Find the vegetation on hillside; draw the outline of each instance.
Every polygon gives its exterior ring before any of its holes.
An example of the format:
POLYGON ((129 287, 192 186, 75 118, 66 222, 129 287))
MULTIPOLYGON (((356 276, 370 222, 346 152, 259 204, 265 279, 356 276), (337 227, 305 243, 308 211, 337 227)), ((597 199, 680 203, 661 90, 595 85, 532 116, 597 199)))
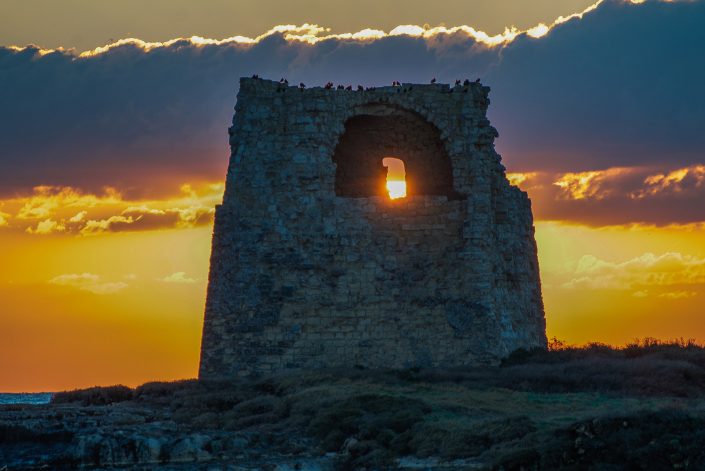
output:
POLYGON ((179 426, 200 430, 216 429, 250 433, 255 443, 284 453, 337 452, 341 469, 394 467, 400 457, 435 458, 445 461, 459 460, 498 469, 555 468, 589 465, 598 469, 629 463, 641 469, 696 468, 705 465, 705 348, 692 342, 681 341, 664 343, 648 339, 619 349, 599 344, 573 348, 553 339, 548 350, 517 351, 497 367, 451 369, 363 370, 305 372, 227 382, 200 382, 195 380, 169 383, 148 383, 133 390, 124 387, 96 388, 56 394, 54 403, 104 404, 125 402, 152 407, 169 415, 179 426))

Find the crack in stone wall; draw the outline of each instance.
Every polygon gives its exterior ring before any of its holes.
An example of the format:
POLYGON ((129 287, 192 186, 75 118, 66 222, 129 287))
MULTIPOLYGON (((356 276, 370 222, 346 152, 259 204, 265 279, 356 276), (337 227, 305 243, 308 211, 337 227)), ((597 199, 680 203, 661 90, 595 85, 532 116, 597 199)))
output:
POLYGON ((200 367, 202 378, 219 378, 300 368, 450 366, 495 363, 515 349, 546 345, 545 325, 531 207, 527 194, 509 184, 493 144, 497 133, 486 118, 489 88, 475 83, 462 86, 408 84, 358 91, 312 88, 304 90, 261 79, 241 79, 235 116, 230 131, 231 155, 223 204, 216 208, 200 367), (403 158, 409 182, 409 197, 392 201, 385 194, 383 156, 403 158))

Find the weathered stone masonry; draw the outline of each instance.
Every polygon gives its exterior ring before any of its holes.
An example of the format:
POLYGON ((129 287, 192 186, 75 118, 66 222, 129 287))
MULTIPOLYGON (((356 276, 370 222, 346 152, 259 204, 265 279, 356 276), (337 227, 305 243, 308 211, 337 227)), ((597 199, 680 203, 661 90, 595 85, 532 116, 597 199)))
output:
POLYGON ((492 142, 498 134, 486 118, 489 88, 474 83, 463 86, 409 84, 358 91, 312 88, 304 90, 261 79, 242 79, 230 139, 232 149, 223 204, 216 209, 200 368, 201 378, 217 378, 298 368, 448 366, 494 363, 517 348, 546 345, 545 326, 530 201, 525 193, 509 184, 492 142), (405 162, 409 197, 392 201, 386 195, 382 157, 398 157, 405 162))

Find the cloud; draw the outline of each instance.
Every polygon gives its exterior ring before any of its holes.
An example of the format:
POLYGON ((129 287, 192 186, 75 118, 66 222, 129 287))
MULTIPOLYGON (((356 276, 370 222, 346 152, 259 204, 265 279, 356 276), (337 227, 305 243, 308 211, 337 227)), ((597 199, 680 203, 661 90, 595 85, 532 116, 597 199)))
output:
POLYGON ((83 194, 80 190, 70 187, 59 187, 47 185, 41 185, 33 187, 33 192, 30 197, 23 199, 23 204, 17 215, 18 219, 30 219, 43 218, 49 216, 59 207, 67 208, 74 207, 93 207, 99 204, 103 205, 110 204, 114 204, 120 201, 121 196, 114 188, 106 187, 103 195, 91 194, 83 194))
POLYGON ((574 200, 591 199, 603 199, 613 194, 613 189, 604 183, 613 181, 625 174, 630 172, 630 169, 618 168, 612 168, 601 171, 591 171, 576 173, 566 173, 560 176, 553 184, 562 190, 560 195, 565 198, 574 200))
POLYGON ((659 297, 662 298, 674 300, 681 299, 685 299, 696 296, 699 293, 691 291, 677 291, 673 292, 660 293, 659 297))
POLYGON ((48 283, 63 286, 73 287, 78 289, 100 295, 113 294, 123 290, 128 287, 128 284, 123 282, 103 282, 100 276, 86 272, 79 274, 65 274, 57 276, 48 281, 48 283))
POLYGON ((531 195, 535 217, 542 220, 561 220, 597 226, 632 224, 652 224, 656 225, 685 224, 703 221, 705 216, 702 210, 705 205, 705 165, 695 165, 686 167, 662 168, 645 166, 619 167, 581 172, 556 173, 552 172, 529 172, 508 174, 509 179, 531 195))
POLYGON ((0 211, 0 227, 1 227, 9 225, 9 222, 10 214, 0 211))
MULTIPOLYGON (((501 134, 496 144, 512 173, 575 174, 619 168, 696 168, 703 165, 705 98, 698 85, 705 82, 705 63, 699 59, 705 46, 705 2, 628 2, 610 0, 596 3, 591 11, 522 32, 509 30, 492 39, 469 27, 431 29, 410 25, 387 32, 369 30, 349 35, 330 35, 316 25, 278 28, 256 38, 233 37, 222 41, 196 37, 156 43, 124 39, 90 54, 23 48, 0 48, 0 142, 4 142, 0 165, 0 191, 13 194, 41 182, 52 188, 79 188, 86 194, 99 194, 102 187, 120 188, 124 192, 169 187, 180 181, 221 181, 229 156, 227 126, 231 121, 238 76, 288 77, 291 82, 378 85, 397 80, 426 82, 433 76, 446 83, 462 77, 479 78, 492 87, 490 118, 501 134), (41 130, 36 129, 37 116, 62 116, 44 123, 41 130)), ((612 201, 602 177, 615 182, 614 175, 597 174, 588 180, 582 202, 612 201), (602 188, 591 194, 598 182, 602 188)), ((212 217, 200 210, 176 205, 176 213, 160 206, 162 220, 188 224, 212 217)), ((585 210, 590 223, 618 222, 630 213, 631 204, 600 207, 601 217, 585 210)), ((536 210, 556 217, 579 208, 571 198, 544 210, 540 205, 562 192, 534 202, 536 210)), ((46 219, 52 211, 51 200, 29 204, 21 217, 46 219)), ((130 228, 155 226, 158 214, 134 214, 130 228)), ((692 221, 693 209, 676 208, 672 222, 692 221)), ((97 223, 122 214, 91 215, 97 223)), ((581 190, 579 177, 564 188, 581 190)), ((650 186, 664 194, 662 182, 650 186)))
POLYGON ((193 205, 187 207, 179 208, 155 209, 144 206, 138 207, 130 207, 124 210, 122 214, 127 215, 130 219, 134 218, 134 230, 146 230, 169 227, 185 228, 208 224, 212 221, 215 211, 215 207, 206 207, 199 205, 193 205))
POLYGON ((102 220, 88 220, 80 230, 80 235, 93 235, 106 232, 123 230, 134 223, 135 221, 132 217, 116 216, 112 216, 102 220))
POLYGON ((533 179, 539 174, 536 172, 529 172, 523 173, 519 172, 511 173, 512 172, 505 174, 511 185, 517 186, 521 185, 531 179, 533 179))
POLYGON ((661 173, 649 176, 644 179, 645 189, 634 193, 633 196, 637 198, 642 198, 650 196, 666 194, 682 194, 688 191, 702 189, 705 185, 705 165, 696 165, 694 166, 672 170, 667 173, 661 173))
POLYGON ((641 167, 623 168, 613 168, 602 170, 562 174, 553 184, 562 189, 564 198, 575 200, 586 199, 599 200, 615 196, 637 199, 659 196, 672 196, 676 194, 682 195, 689 192, 698 193, 705 185, 705 165, 695 165, 689 167, 679 168, 655 173, 654 169, 641 167))
POLYGON ((46 235, 59 232, 63 232, 67 229, 63 224, 49 218, 44 220, 37 223, 36 227, 27 227, 26 232, 31 234, 46 235))
MULTIPOLYGON (((181 185, 177 193, 172 193, 157 199, 135 199, 127 198, 110 187, 104 194, 86 193, 71 187, 57 187, 45 186, 35 187, 30 195, 15 196, 4 200, 0 199, 0 205, 16 212, 16 222, 13 229, 24 229, 27 233, 44 235, 58 233, 88 235, 125 231, 138 231, 177 228, 188 228, 211 224, 214 214, 214 208, 222 199, 224 184, 181 185), (41 221, 35 222, 38 217, 45 217, 41 221)), ((0 213, 8 218, 10 213, 0 213)))
POLYGON ((176 272, 158 280, 166 283, 189 284, 197 282, 195 279, 187 277, 185 272, 176 272))
MULTIPOLYGON (((467 25, 452 27, 441 26, 433 27, 408 24, 396 26, 387 32, 374 28, 366 28, 353 33, 330 33, 330 29, 316 24, 291 25, 278 25, 255 37, 238 35, 222 39, 216 39, 193 36, 186 38, 177 38, 165 41, 146 41, 136 38, 126 38, 80 53, 79 57, 85 58, 98 56, 124 46, 132 46, 147 52, 156 49, 187 45, 196 47, 211 46, 248 46, 255 45, 268 39, 273 36, 282 36, 286 41, 303 42, 312 45, 322 42, 334 40, 341 41, 350 40, 362 42, 373 41, 396 36, 422 37, 427 39, 461 32, 478 43, 488 46, 497 46, 509 43, 522 34, 537 38, 545 35, 555 26, 575 18, 581 18, 598 7, 602 0, 598 0, 581 12, 575 13, 565 17, 561 16, 549 25, 542 23, 523 30, 512 26, 497 34, 490 34, 467 25)), ((62 49, 37 49, 41 55, 65 51, 62 49)), ((10 46, 14 50, 20 51, 24 48, 10 46)))
POLYGON ((65 286, 84 286, 88 284, 94 284, 98 282, 100 278, 98 275, 92 274, 87 272, 80 274, 65 274, 57 276, 48 281, 49 283, 54 284, 65 286))
POLYGON ((78 223, 84 220, 87 214, 87 211, 80 211, 80 212, 70 218, 69 217, 69 222, 74 223, 78 223))
POLYGON ((514 163, 523 170, 543 169, 552 171, 577 172, 600 168, 640 165, 689 165, 702 163, 702 155, 696 151, 705 144, 705 136, 697 130, 703 120, 705 97, 696 87, 705 77, 705 63, 694 59, 705 44, 705 35, 701 26, 705 17, 705 2, 646 2, 638 5, 608 0, 581 20, 573 20, 556 27, 540 40, 522 36, 502 49, 502 62, 486 78, 493 88, 491 118, 503 137, 498 142, 498 147, 511 167, 514 163))
MULTIPOLYGON (((660 254, 646 253, 638 257, 619 263, 605 261, 591 255, 586 255, 581 258, 571 280, 563 284, 563 288, 572 289, 596 289, 635 290, 634 297, 647 297, 648 291, 644 288, 655 287, 668 287, 688 285, 705 285, 705 258, 699 258, 675 252, 660 254)), ((660 296, 671 299, 686 297, 685 290, 670 290, 660 296)))

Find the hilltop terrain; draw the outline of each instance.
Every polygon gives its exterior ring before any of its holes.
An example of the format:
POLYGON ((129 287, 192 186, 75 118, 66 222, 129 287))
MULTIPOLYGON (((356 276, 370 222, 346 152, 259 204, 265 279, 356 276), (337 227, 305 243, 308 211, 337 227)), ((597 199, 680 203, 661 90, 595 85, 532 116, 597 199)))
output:
POLYGON ((449 370, 366 370, 305 372, 227 382, 199 382, 149 383, 134 389, 118 386, 58 393, 48 406, 0 406, 0 466, 15 469, 133 466, 167 469, 308 469, 705 469, 705 349, 691 343, 642 342, 619 350, 597 344, 582 348, 562 348, 551 351, 517 352, 498 367, 449 370))

